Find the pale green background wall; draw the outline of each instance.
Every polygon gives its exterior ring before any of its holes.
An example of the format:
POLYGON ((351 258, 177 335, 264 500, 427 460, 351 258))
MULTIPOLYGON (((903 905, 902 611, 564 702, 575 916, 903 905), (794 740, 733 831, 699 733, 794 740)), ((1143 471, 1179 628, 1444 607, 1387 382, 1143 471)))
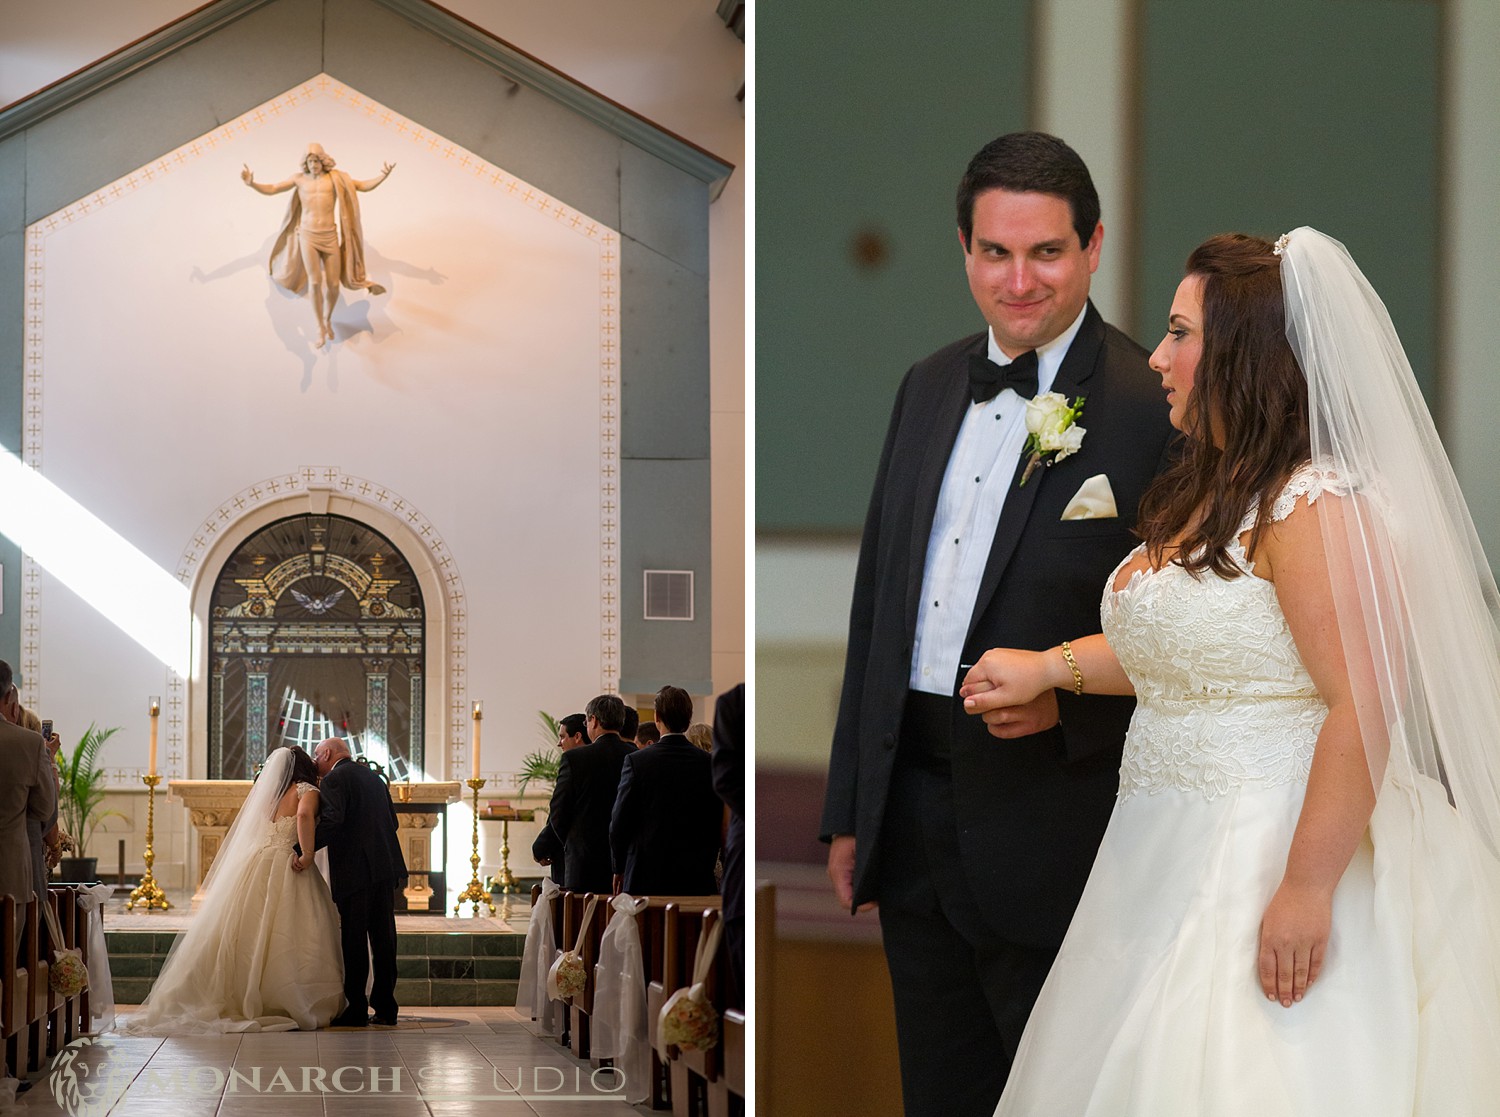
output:
MULTIPOLYGON (((759 533, 858 532, 895 386, 909 365, 941 344, 983 327, 966 289, 954 228, 953 191, 969 156, 995 134, 1040 124, 1033 91, 1042 81, 1032 40, 1043 18, 1070 4, 968 2, 932 8, 885 2, 863 6, 860 16, 782 3, 760 11, 757 27, 756 439, 757 521, 759 533), (852 261, 851 242, 866 226, 883 230, 891 253, 884 267, 863 270, 852 261)), ((1072 83, 1052 72, 1047 89, 1069 89, 1070 113, 1116 114, 1124 100, 1129 181, 1118 199, 1105 198, 1106 252, 1123 252, 1130 320, 1116 323, 1153 345, 1187 252, 1207 235, 1233 228, 1273 235, 1310 223, 1345 241, 1387 300, 1425 389, 1435 384, 1439 265, 1440 6, 1419 0, 1272 0, 1231 6, 1185 0, 1140 0, 1119 5, 1123 81, 1112 87, 1087 71, 1072 83)), ((1062 36, 1095 34, 1095 23, 1075 12, 1062 36)), ((1065 75, 1070 58, 1065 41, 1047 57, 1065 75)))
POLYGON ((950 339, 978 328, 963 276, 954 205, 955 188, 970 155, 994 135, 1027 125, 1030 9, 1023 1, 939 4, 805 4, 776 0, 756 10, 755 420, 757 520, 762 529, 849 530, 861 522, 895 387, 911 362, 950 339), (883 267, 862 269, 853 259, 853 241, 866 229, 884 239, 888 256, 883 267))

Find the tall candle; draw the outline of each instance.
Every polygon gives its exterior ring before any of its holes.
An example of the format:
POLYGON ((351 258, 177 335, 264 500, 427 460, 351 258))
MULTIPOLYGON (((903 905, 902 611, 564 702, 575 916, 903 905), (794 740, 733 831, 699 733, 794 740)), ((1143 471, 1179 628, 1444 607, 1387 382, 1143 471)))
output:
POLYGON ((151 696, 150 701, 150 727, 148 775, 157 775, 157 754, 158 728, 160 701, 158 696, 151 696))
POLYGON ((481 748, 480 744, 483 701, 475 701, 473 705, 473 722, 471 751, 472 777, 477 781, 480 777, 481 748))

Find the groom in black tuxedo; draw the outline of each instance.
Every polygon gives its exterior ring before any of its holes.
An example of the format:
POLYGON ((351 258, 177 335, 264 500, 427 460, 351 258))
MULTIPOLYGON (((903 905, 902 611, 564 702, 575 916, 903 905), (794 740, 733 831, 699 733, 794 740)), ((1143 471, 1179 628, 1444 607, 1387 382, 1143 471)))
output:
POLYGON ((399 1008, 395 999, 396 963, 395 890, 408 876, 397 834, 396 816, 386 782, 371 769, 353 761, 345 741, 333 737, 320 743, 312 754, 320 775, 321 806, 314 846, 328 848, 331 892, 340 916, 346 1008, 330 1022, 332 1026, 396 1025, 399 1008), (374 980, 368 1001, 374 1018, 367 1016, 366 983, 373 963, 374 980))
POLYGON ((959 234, 970 290, 990 330, 957 341, 912 366, 901 386, 879 465, 860 550, 843 687, 833 743, 822 831, 837 899, 855 911, 878 906, 895 1001, 906 1114, 988 1117, 999 1099, 1026 1020, 1077 903, 1112 807, 1130 700, 1052 692, 992 727, 964 713, 955 692, 968 667, 992 646, 1042 649, 1099 630, 1100 595, 1112 568, 1132 547, 1137 503, 1169 453, 1168 407, 1144 350, 1102 319, 1087 298, 1103 239, 1098 198, 1085 164, 1064 142, 1041 133, 1015 133, 992 141, 971 160, 958 195, 959 234), (1027 478, 1026 402, 1040 391, 1085 398, 1076 453, 1043 455, 1027 478))

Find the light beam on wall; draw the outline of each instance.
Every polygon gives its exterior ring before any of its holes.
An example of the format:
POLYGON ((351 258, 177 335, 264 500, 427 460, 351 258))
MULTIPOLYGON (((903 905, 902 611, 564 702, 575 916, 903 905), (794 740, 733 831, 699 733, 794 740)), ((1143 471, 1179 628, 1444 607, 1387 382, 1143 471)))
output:
POLYGON ((13 454, 0 451, 0 530, 41 566, 169 668, 185 677, 189 671, 192 621, 188 589, 83 506, 13 454))

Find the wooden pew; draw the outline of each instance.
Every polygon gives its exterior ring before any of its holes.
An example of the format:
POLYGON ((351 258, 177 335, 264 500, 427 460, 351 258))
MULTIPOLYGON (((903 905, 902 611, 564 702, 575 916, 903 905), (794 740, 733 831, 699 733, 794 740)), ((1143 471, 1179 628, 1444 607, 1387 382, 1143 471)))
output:
POLYGON ((18 971, 16 955, 20 931, 18 907, 15 898, 7 894, 0 897, 0 1039, 4 1040, 6 1065, 19 1072, 20 1063, 20 1037, 24 1028, 25 977, 18 971))
MULTIPOLYGON (((88 1031, 91 1021, 87 1013, 86 990, 65 999, 52 990, 50 984, 46 992, 46 1052, 49 1057, 57 1054, 82 1031, 88 1031)), ((62 934, 62 943, 48 945, 60 948, 85 949, 84 960, 86 964, 86 916, 80 909, 76 887, 63 885, 49 887, 47 902, 52 905, 62 934), (85 940, 80 948, 80 938, 85 940)))
MULTIPOLYGON (((660 980, 652 979, 648 989, 648 1015, 649 1039, 654 1050, 658 1047, 658 1020, 662 1005, 677 990, 690 984, 698 940, 706 919, 718 920, 719 916, 717 898, 710 898, 714 904, 685 906, 677 902, 669 902, 664 909, 659 955, 661 961, 660 980)), ((701 1073, 694 1076, 684 1058, 673 1058, 668 1065, 670 1106, 674 1115, 700 1115, 707 1112, 706 1080, 701 1073)))
MULTIPOLYGON (((663 930, 666 910, 670 904, 682 909, 700 910, 719 907, 720 897, 713 895, 695 897, 663 896, 638 897, 645 900, 647 906, 635 917, 642 951, 642 968, 647 987, 648 1021, 653 1019, 664 997, 658 998, 652 1010, 651 987, 655 982, 659 994, 663 976, 663 930)), ((670 1090, 667 1065, 662 1063, 653 1048, 651 1055, 651 1080, 650 1101, 653 1108, 663 1109, 670 1105, 670 1090)), ((608 908, 608 918, 600 920, 600 913, 596 913, 600 937, 616 913, 608 908)), ((605 1008, 597 1002, 597 992, 589 1007, 590 1015, 605 1008)), ((593 977, 595 967, 591 965, 590 972, 593 977)))
MULTIPOLYGON (((720 1020, 719 1044, 704 1051, 682 1051, 677 1060, 686 1066, 688 1109, 683 1111, 697 1117, 728 1117, 745 1112, 745 1016, 742 1010, 728 1008, 730 961, 727 942, 721 935, 705 984, 705 991, 720 1020)), ((722 919, 720 911, 704 910, 698 937, 708 936, 722 919)), ((696 938, 686 956, 690 967, 697 952, 696 938)), ((684 983, 691 983, 692 974, 690 969, 684 983)), ((679 1112, 674 1096, 674 1114, 679 1112)), ((674 1084, 681 1077, 674 1072, 674 1084)))
POLYGON ((33 1072, 41 1070, 45 1045, 45 1028, 48 988, 47 962, 43 959, 39 941, 40 907, 35 903, 22 904, 15 902, 15 934, 23 941, 23 949, 15 967, 15 990, 12 1022, 17 1030, 7 1041, 7 1054, 13 1070, 19 1075, 23 1068, 33 1072))
MULTIPOLYGON (((571 1037, 570 1048, 577 1058, 589 1059, 589 1024, 595 983, 594 968, 597 959, 599 943, 610 913, 608 896, 599 896, 595 911, 589 925, 580 951, 586 975, 584 990, 568 1000, 569 1029, 571 1037)), ((592 893, 566 893, 568 900, 564 905, 564 912, 561 950, 571 950, 578 942, 579 933, 588 902, 596 896, 592 893)))

